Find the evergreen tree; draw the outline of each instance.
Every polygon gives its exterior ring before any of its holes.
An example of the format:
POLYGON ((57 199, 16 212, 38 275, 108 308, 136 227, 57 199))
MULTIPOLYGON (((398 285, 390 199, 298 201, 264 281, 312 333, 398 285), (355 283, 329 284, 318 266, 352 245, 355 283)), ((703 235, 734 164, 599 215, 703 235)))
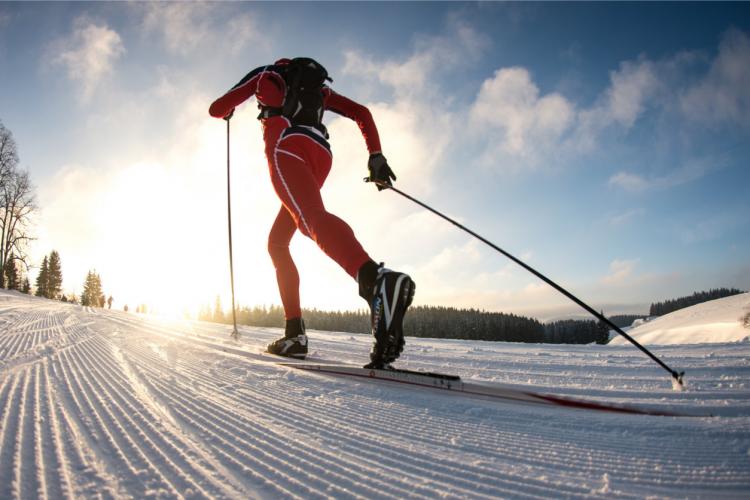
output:
POLYGON ((26 294, 30 294, 31 292, 31 286, 28 277, 24 277, 23 283, 21 291, 26 294))
MULTIPOLYGON (((608 325, 603 321, 599 320, 596 326, 596 344, 607 344, 609 341, 609 335, 610 329, 608 325)), ((599 313, 604 316, 603 310, 599 313)))
POLYGON ((216 297, 213 315, 213 321, 219 323, 223 323, 225 320, 223 310, 221 304, 220 296, 217 295, 216 297))
POLYGON ((100 276, 94 271, 89 271, 86 278, 83 289, 83 292, 81 296, 81 306, 101 307, 101 297, 103 296, 100 276))
POLYGON ((47 285, 48 283, 48 260, 47 256, 45 256, 39 273, 36 280, 36 291, 35 295, 39 297, 48 297, 47 285))
POLYGON ((16 263, 15 259, 11 258, 6 263, 5 268, 3 273, 5 280, 4 279, 5 287, 9 290, 20 290, 20 281, 16 263))
POLYGON ((48 263, 47 286, 47 297, 55 300, 59 298, 62 288, 62 282, 63 278, 62 275, 60 257, 57 251, 53 250, 49 257, 48 263))

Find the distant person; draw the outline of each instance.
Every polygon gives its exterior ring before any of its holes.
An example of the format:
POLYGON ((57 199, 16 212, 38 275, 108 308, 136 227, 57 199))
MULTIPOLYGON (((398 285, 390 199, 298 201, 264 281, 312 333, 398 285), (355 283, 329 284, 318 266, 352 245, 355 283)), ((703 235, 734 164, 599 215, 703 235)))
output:
MULTIPOLYGON (((323 111, 329 110, 356 121, 363 135, 370 155, 368 164, 369 180, 377 182, 379 191, 390 185, 396 178, 382 153, 378 132, 370 111, 365 107, 335 92, 324 83, 329 79, 326 70, 318 62, 308 58, 283 59, 252 70, 225 94, 212 103, 209 109, 210 116, 230 120, 236 106, 255 96, 261 111, 258 118, 261 122, 269 171, 273 187, 282 204, 268 237, 268 250, 275 269, 286 321, 285 336, 268 345, 268 352, 282 356, 304 358, 308 352, 308 342, 302 317, 299 294, 299 275, 289 251, 290 240, 297 230, 314 241, 321 249, 359 283, 359 295, 367 301, 371 311, 371 325, 374 341, 367 368, 386 368, 400 356, 404 346, 402 324, 403 318, 413 299, 415 284, 408 275, 388 269, 371 259, 346 223, 326 210, 320 191, 330 171, 332 160, 327 131, 322 122, 323 111)), ((373 210, 373 217, 378 217, 377 211, 373 210)))
POLYGON ((108 307, 108 309, 111 309, 113 301, 113 297, 111 296, 110 295, 107 301, 108 307))

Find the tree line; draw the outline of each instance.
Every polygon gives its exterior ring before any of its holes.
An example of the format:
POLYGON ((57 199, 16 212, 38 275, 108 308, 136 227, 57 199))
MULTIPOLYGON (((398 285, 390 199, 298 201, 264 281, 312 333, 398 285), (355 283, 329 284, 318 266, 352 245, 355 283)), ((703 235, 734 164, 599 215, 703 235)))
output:
POLYGON ((725 288, 718 288, 707 291, 696 292, 691 295, 661 302, 652 303, 650 307, 650 316, 660 316, 688 307, 709 301, 739 294, 746 292, 733 288, 729 289, 725 288))
MULTIPOLYGON (((35 282, 34 296, 89 306, 98 307, 111 306, 112 297, 107 298, 103 291, 100 275, 94 270, 88 272, 83 287, 83 291, 79 297, 74 294, 65 295, 62 291, 63 276, 60 254, 54 249, 49 255, 45 255, 35 282)), ((31 288, 27 278, 21 286, 13 273, 6 273, 5 288, 31 294, 31 288)))
MULTIPOLYGON (((535 319, 518 315, 469 309, 461 309, 449 307, 417 306, 411 308, 404 321, 404 334, 411 337, 538 343, 579 343, 606 342, 608 331, 595 321, 562 321, 544 324, 535 319)), ((316 309, 302 309, 307 328, 316 330, 358 333, 369 333, 369 311, 324 311, 316 309)), ((284 323, 284 312, 282 306, 272 306, 237 307, 236 314, 238 324, 262 327, 282 327, 284 323)), ((213 307, 204 306, 198 316, 198 320, 226 323, 232 323, 231 311, 228 315, 223 310, 218 297, 213 307)))
MULTIPOLYGON (((411 308, 404 321, 404 332, 406 336, 415 337, 535 343, 575 344, 607 343, 609 339, 609 326, 599 320, 561 320, 543 323, 536 319, 510 314, 448 307, 418 306, 411 308)), ((303 309, 306 326, 311 329, 357 333, 369 333, 369 311, 324 311, 316 309, 303 309)), ((284 312, 281 306, 238 307, 236 313, 238 324, 263 327, 282 327, 284 323, 284 312)), ((744 292, 739 290, 722 288, 705 292, 697 292, 690 296, 651 305, 651 315, 666 314, 683 307, 744 292)), ((223 310, 218 296, 213 307, 204 306, 197 317, 201 320, 231 324, 233 318, 223 310)), ((648 316, 628 314, 607 317, 611 322, 622 328, 631 326, 635 320, 648 316)), ((750 313, 746 320, 750 323, 750 313)))

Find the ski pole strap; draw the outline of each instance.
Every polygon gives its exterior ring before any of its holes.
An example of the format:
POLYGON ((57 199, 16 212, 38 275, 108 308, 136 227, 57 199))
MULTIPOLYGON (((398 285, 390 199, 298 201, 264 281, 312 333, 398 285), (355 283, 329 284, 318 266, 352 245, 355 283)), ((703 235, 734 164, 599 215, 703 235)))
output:
POLYGON ((608 326, 629 341, 669 373, 677 384, 683 388, 683 382, 684 372, 678 372, 672 369, 661 360, 630 336, 604 316, 556 283, 522 261, 478 234, 433 208, 398 189, 385 183, 367 178, 365 178, 365 182, 373 182, 384 188, 391 190, 417 204, 473 236, 511 260, 554 288, 608 326))

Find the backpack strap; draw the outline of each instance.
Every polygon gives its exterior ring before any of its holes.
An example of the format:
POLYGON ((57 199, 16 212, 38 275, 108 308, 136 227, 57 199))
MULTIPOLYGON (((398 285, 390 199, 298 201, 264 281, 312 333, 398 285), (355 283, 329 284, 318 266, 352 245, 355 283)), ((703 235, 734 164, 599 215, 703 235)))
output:
POLYGON ((260 112, 257 118, 258 120, 265 119, 277 116, 281 116, 283 113, 281 107, 277 107, 265 106, 259 105, 260 112))

